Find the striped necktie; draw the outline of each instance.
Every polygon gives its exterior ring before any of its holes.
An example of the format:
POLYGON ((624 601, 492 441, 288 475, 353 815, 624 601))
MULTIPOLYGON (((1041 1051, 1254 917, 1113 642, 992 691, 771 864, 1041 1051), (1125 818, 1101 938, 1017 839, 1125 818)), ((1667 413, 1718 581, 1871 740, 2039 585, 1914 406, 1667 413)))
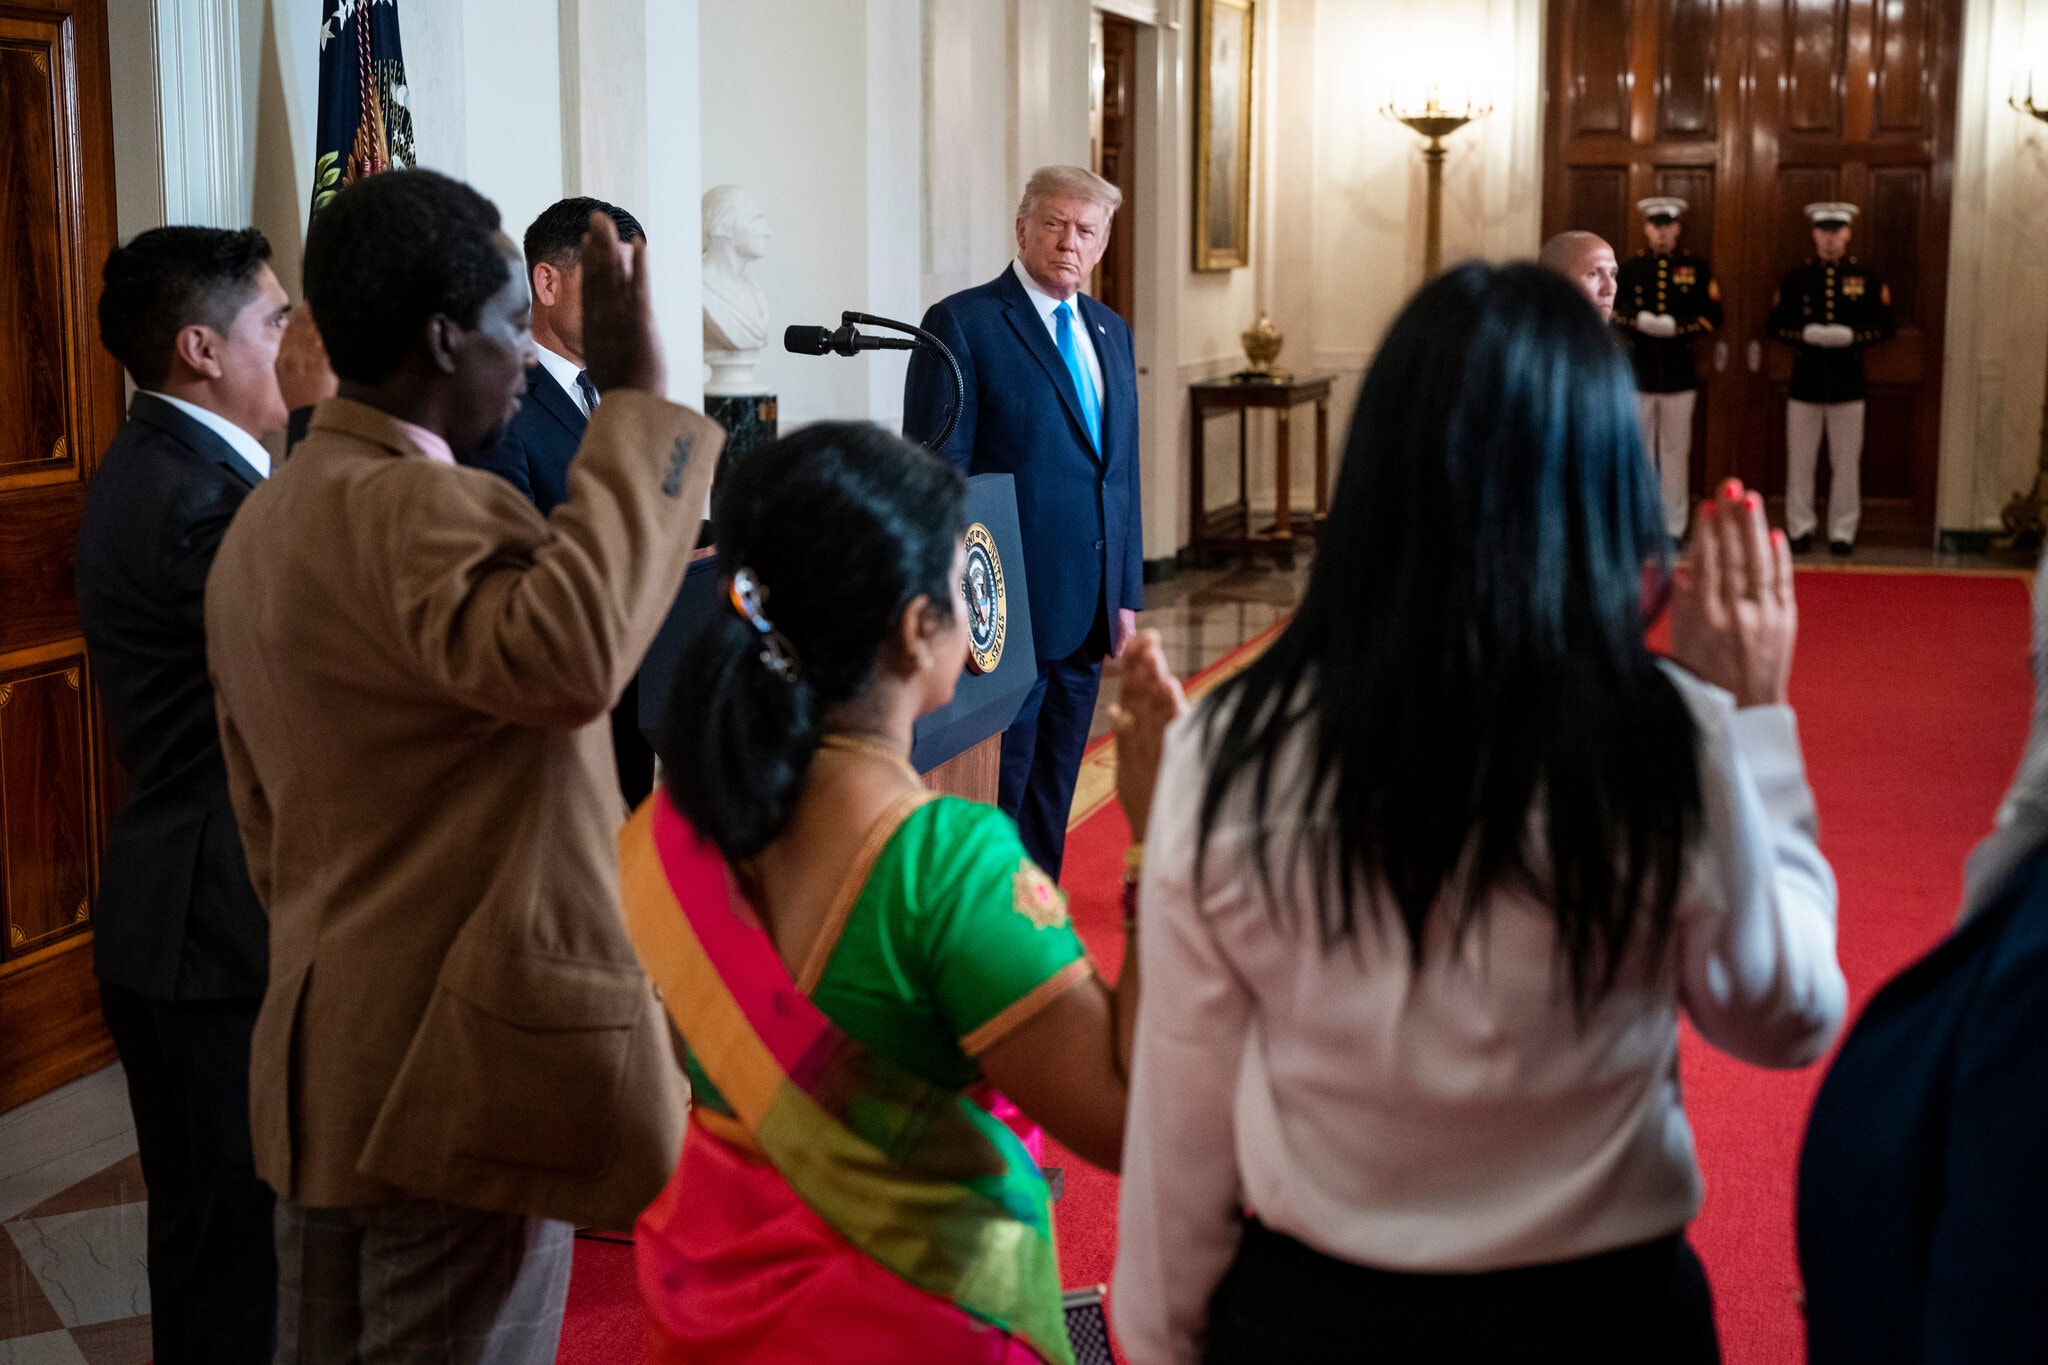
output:
POLYGON ((587 414, 593 414, 599 403, 599 395, 588 375, 586 370, 579 370, 576 376, 576 383, 584 403, 587 414))

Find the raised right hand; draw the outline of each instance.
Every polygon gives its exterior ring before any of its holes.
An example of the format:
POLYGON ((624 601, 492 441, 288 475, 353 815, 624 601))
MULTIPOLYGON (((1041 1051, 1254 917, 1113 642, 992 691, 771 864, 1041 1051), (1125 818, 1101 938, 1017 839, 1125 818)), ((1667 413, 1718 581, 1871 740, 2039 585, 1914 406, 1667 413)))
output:
POLYGON ((655 324, 648 282, 646 241, 623 244, 609 215, 593 211, 581 246, 583 327, 586 370, 593 385, 601 394, 616 388, 636 389, 662 396, 667 392, 662 342, 655 324))
POLYGON ((276 377, 287 411, 308 407, 336 394, 338 383, 308 305, 302 301, 292 310, 275 362, 276 377))
POLYGON ((1119 682, 1119 701, 1110 709, 1117 739, 1117 793, 1136 842, 1143 843, 1162 755, 1165 729, 1188 708, 1182 687, 1166 663, 1161 634, 1155 629, 1139 630, 1116 662, 1119 682))
POLYGON ((1760 496, 1731 478, 1698 509, 1690 552, 1677 577, 1672 608, 1671 658, 1700 678, 1733 694, 1739 707, 1785 703, 1798 625, 1791 554, 1785 532, 1769 530, 1760 496))

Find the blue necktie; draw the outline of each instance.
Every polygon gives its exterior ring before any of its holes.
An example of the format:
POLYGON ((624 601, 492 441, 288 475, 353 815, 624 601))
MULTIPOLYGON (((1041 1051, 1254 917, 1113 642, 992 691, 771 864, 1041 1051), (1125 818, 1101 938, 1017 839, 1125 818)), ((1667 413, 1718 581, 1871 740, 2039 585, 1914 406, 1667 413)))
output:
POLYGON ((1067 302, 1061 302, 1054 310, 1057 347, 1073 379, 1091 444, 1100 451, 1100 400, 1088 368, 1080 354, 1073 333, 1073 314, 1067 302))
POLYGON ((579 370, 576 377, 576 382, 585 406, 586 414, 593 414, 599 402, 599 395, 588 375, 586 370, 579 370))

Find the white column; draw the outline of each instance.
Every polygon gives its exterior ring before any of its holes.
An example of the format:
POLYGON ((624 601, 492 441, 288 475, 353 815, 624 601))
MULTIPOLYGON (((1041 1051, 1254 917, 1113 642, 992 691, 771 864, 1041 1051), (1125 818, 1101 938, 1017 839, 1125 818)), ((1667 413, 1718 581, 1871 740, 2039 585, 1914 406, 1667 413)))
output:
POLYGON ((117 221, 121 238, 166 223, 240 228, 249 222, 251 174, 246 164, 240 16, 237 0, 109 0, 108 17, 116 150, 117 221))
POLYGON ((1173 556, 1188 541, 1187 496, 1188 399, 1181 370, 1182 288, 1189 267, 1189 154, 1185 134, 1190 97, 1186 54, 1193 35, 1190 24, 1161 25, 1138 30, 1135 209, 1115 229, 1135 235, 1134 344, 1139 402, 1144 558, 1155 561, 1173 556))
MULTIPOLYGON (((847 305, 872 314, 915 323, 920 315, 923 18, 920 0, 868 0, 866 34, 866 303, 847 305)), ((900 432, 903 425, 903 389, 908 363, 907 352, 876 352, 863 361, 867 391, 866 417, 900 432)), ((770 343, 779 344, 779 328, 770 343)))
POLYGON ((700 110, 699 12, 697 0, 560 0, 559 34, 563 194, 591 195, 623 206, 640 218, 648 231, 656 318, 665 344, 670 398, 695 405, 702 404, 701 196, 703 191, 700 110))

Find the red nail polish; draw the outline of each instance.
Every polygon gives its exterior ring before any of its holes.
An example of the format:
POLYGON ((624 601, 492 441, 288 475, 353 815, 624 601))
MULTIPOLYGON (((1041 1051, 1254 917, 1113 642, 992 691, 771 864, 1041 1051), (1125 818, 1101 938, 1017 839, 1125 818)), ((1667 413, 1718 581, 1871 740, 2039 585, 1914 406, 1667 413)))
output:
POLYGON ((1739 479, 1730 478, 1724 482, 1720 489, 1723 497, 1730 501, 1734 501, 1741 498, 1743 491, 1742 485, 1739 479))
POLYGON ((1760 494, 1756 492, 1752 491, 1747 494, 1746 501, 1749 508, 1753 511, 1760 510, 1762 505, 1760 494))

